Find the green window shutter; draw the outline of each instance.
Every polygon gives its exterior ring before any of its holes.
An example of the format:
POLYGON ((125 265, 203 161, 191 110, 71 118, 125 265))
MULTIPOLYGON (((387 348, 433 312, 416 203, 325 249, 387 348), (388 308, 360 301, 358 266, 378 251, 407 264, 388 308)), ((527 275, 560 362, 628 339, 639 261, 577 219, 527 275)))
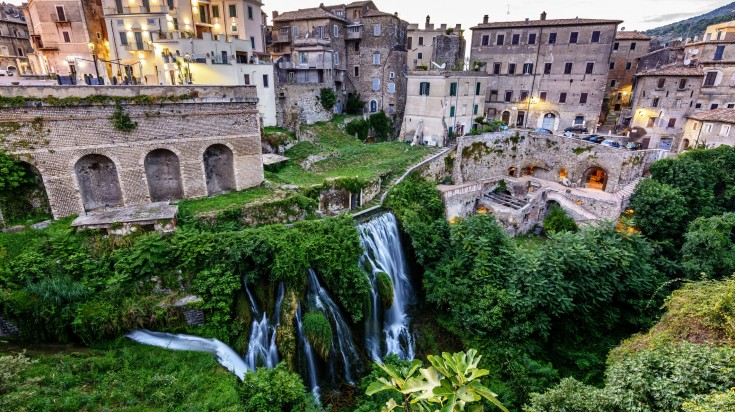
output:
POLYGON ((450 109, 450 117, 454 117, 455 115, 455 106, 451 106, 450 109))
POLYGON ((457 83, 454 83, 454 82, 450 84, 450 96, 456 96, 457 94, 457 83))

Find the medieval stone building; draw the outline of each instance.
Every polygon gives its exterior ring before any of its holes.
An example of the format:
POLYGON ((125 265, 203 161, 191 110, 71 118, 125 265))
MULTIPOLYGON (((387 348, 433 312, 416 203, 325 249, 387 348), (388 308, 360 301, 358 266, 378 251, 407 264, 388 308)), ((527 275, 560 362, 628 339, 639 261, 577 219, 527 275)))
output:
POLYGON ((620 112, 622 108, 627 108, 630 104, 632 93, 632 86, 638 63, 640 57, 648 53, 650 45, 651 38, 637 31, 618 31, 615 36, 615 42, 613 46, 613 50, 609 65, 608 84, 607 94, 609 110, 616 113, 620 112))
POLYGON ((32 54, 33 50, 30 43, 27 26, 22 12, 17 8, 11 4, 2 3, 0 6, 0 69, 10 69, 12 72, 21 74, 32 73, 32 69, 28 60, 28 54, 32 54))
POLYGON ((461 66, 464 62, 466 44, 461 27, 458 23, 455 27, 447 27, 446 23, 436 27, 430 21, 430 16, 426 16, 426 21, 423 28, 419 28, 419 24, 409 24, 408 29, 408 65, 411 70, 422 69, 432 70, 442 68, 448 70, 462 69, 461 66), (433 67, 432 62, 440 66, 441 67, 433 67))

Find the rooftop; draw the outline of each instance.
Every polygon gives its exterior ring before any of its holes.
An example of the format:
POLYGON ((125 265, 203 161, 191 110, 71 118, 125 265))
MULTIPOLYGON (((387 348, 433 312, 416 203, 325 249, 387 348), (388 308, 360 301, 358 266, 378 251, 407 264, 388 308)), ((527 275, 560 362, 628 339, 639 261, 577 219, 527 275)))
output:
POLYGON ((678 64, 677 65, 673 65, 656 68, 636 73, 636 76, 704 76, 704 72, 700 68, 696 67, 686 66, 678 64))
POLYGON ((650 40, 652 38, 640 32, 636 31, 617 31, 615 38, 617 40, 650 40))
POLYGON ((491 22, 478 24, 477 26, 471 28, 472 30, 481 29, 504 28, 544 27, 551 26, 575 26, 582 25, 619 24, 624 22, 619 20, 592 19, 575 18, 571 19, 557 19, 535 20, 500 22, 491 22))
POLYGON ((314 8, 301 9, 294 11, 288 11, 281 14, 272 20, 274 22, 285 22, 310 19, 333 19, 346 22, 347 20, 320 7, 316 7, 314 8))
POLYGON ((697 113, 687 116, 689 118, 694 120, 715 122, 719 122, 735 124, 735 109, 718 108, 711 110, 697 113))
POLYGON ((362 17, 397 17, 396 15, 378 10, 372 9, 371 9, 364 13, 362 17))

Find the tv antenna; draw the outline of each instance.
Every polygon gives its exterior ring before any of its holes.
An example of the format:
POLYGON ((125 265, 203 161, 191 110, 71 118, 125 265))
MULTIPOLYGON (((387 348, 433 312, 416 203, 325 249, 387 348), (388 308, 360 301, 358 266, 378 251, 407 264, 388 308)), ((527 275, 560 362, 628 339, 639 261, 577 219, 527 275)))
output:
POLYGON ((506 12, 507 16, 507 20, 509 20, 510 12, 510 4, 505 5, 507 6, 507 14, 506 12))

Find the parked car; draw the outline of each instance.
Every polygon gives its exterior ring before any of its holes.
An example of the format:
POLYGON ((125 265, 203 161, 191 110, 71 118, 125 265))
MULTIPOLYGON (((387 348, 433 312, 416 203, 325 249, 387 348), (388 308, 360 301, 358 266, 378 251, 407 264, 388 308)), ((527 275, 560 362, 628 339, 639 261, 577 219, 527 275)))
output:
POLYGON ((601 145, 616 148, 620 148, 620 144, 617 142, 613 140, 606 140, 602 141, 601 145))
POLYGON ((543 128, 537 128, 531 131, 535 133, 550 135, 553 135, 553 131, 543 128))
POLYGON ((583 125, 574 125, 565 129, 564 130, 565 134, 567 132, 572 133, 585 134, 589 133, 589 130, 583 125))
POLYGON ((629 142, 625 144, 624 148, 628 150, 640 150, 642 147, 641 143, 635 142, 629 142))
POLYGON ((594 143, 600 143, 607 139, 605 139, 603 136, 598 135, 591 135, 582 139, 582 140, 587 141, 594 143))
POLYGON ((6 69, 0 69, 0 76, 5 76, 12 75, 12 73, 8 73, 10 72, 6 69))

